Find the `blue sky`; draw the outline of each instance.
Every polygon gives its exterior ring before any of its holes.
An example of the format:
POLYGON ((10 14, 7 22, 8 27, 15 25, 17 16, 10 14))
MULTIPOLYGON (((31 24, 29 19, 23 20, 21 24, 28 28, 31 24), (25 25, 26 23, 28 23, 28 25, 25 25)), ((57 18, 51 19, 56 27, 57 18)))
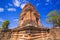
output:
POLYGON ((4 20, 9 20, 10 22, 9 28, 13 28, 17 27, 19 22, 20 14, 21 13, 23 8, 26 4, 27 2, 31 2, 38 11, 39 12, 41 17, 41 21, 44 27, 52 27, 52 25, 51 24, 47 24, 46 21, 46 20, 48 13, 54 10, 60 10, 60 0, 0 0, 0 28, 2 26, 2 22, 6 21, 4 20))

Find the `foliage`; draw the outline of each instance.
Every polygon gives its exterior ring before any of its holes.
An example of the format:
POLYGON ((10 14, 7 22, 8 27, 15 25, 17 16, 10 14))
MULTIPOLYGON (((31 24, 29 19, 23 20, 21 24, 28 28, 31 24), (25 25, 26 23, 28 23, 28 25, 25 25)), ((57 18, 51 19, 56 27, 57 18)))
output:
POLYGON ((8 21, 7 19, 6 21, 2 23, 2 29, 8 29, 8 27, 10 23, 9 19, 8 21))
POLYGON ((53 11, 48 14, 47 23, 52 23, 54 27, 55 26, 60 26, 60 10, 58 11, 53 11))

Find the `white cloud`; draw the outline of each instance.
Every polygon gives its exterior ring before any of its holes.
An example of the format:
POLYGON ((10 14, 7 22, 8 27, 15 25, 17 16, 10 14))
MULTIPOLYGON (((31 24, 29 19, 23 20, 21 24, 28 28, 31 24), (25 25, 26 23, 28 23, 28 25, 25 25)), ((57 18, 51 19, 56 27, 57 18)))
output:
POLYGON ((8 11, 16 11, 16 9, 14 8, 8 8, 8 11))
POLYGON ((20 2, 18 0, 14 0, 13 2, 14 6, 20 7, 18 6, 20 6, 20 2))
POLYGON ((14 19, 14 21, 19 21, 19 19, 14 19))
POLYGON ((22 9, 23 9, 23 8, 28 1, 29 0, 14 0, 13 2, 14 6, 19 7, 22 9))
POLYGON ((0 22, 4 22, 5 21, 1 18, 0 17, 0 22))
POLYGON ((26 4, 21 4, 20 8, 23 9, 26 4))
POLYGON ((0 12, 3 12, 4 10, 4 8, 0 8, 0 12))

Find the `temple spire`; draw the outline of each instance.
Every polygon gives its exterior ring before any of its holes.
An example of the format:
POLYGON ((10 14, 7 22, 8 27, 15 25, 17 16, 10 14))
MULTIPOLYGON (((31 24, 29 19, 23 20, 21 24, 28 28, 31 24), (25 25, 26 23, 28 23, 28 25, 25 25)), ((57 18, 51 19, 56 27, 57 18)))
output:
POLYGON ((28 26, 41 27, 42 29, 42 26, 39 13, 38 12, 34 6, 30 3, 27 3, 23 9, 22 13, 20 15, 20 20, 19 27, 28 26))

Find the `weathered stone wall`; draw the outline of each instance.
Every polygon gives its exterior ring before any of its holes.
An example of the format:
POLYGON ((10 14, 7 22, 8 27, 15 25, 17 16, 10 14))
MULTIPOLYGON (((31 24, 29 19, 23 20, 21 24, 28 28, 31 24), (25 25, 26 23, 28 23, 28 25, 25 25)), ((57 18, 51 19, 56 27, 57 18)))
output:
POLYGON ((0 40, 9 40, 11 36, 11 30, 0 30, 0 40))
POLYGON ((50 29, 50 34, 53 35, 54 35, 55 39, 56 40, 60 40, 60 28, 57 28, 55 27, 50 29))
POLYGON ((26 30, 18 31, 6 30, 1 30, 0 33, 0 40, 60 40, 60 29, 55 29, 57 28, 53 29, 49 30, 51 31, 43 30, 44 31, 40 30, 42 31, 36 30, 26 30))
POLYGON ((18 31, 6 30, 0 30, 0 40, 24 40, 22 39, 27 40, 60 40, 60 30, 59 32, 60 29, 51 29, 49 32, 45 31, 43 31, 31 30, 31 33, 29 35, 29 30, 18 31))
POLYGON ((48 35, 49 37, 49 32, 46 30, 31 30, 27 29, 29 30, 21 30, 23 31, 19 30, 18 31, 10 30, 1 30, 0 33, 0 40, 43 40, 47 39, 48 35))

